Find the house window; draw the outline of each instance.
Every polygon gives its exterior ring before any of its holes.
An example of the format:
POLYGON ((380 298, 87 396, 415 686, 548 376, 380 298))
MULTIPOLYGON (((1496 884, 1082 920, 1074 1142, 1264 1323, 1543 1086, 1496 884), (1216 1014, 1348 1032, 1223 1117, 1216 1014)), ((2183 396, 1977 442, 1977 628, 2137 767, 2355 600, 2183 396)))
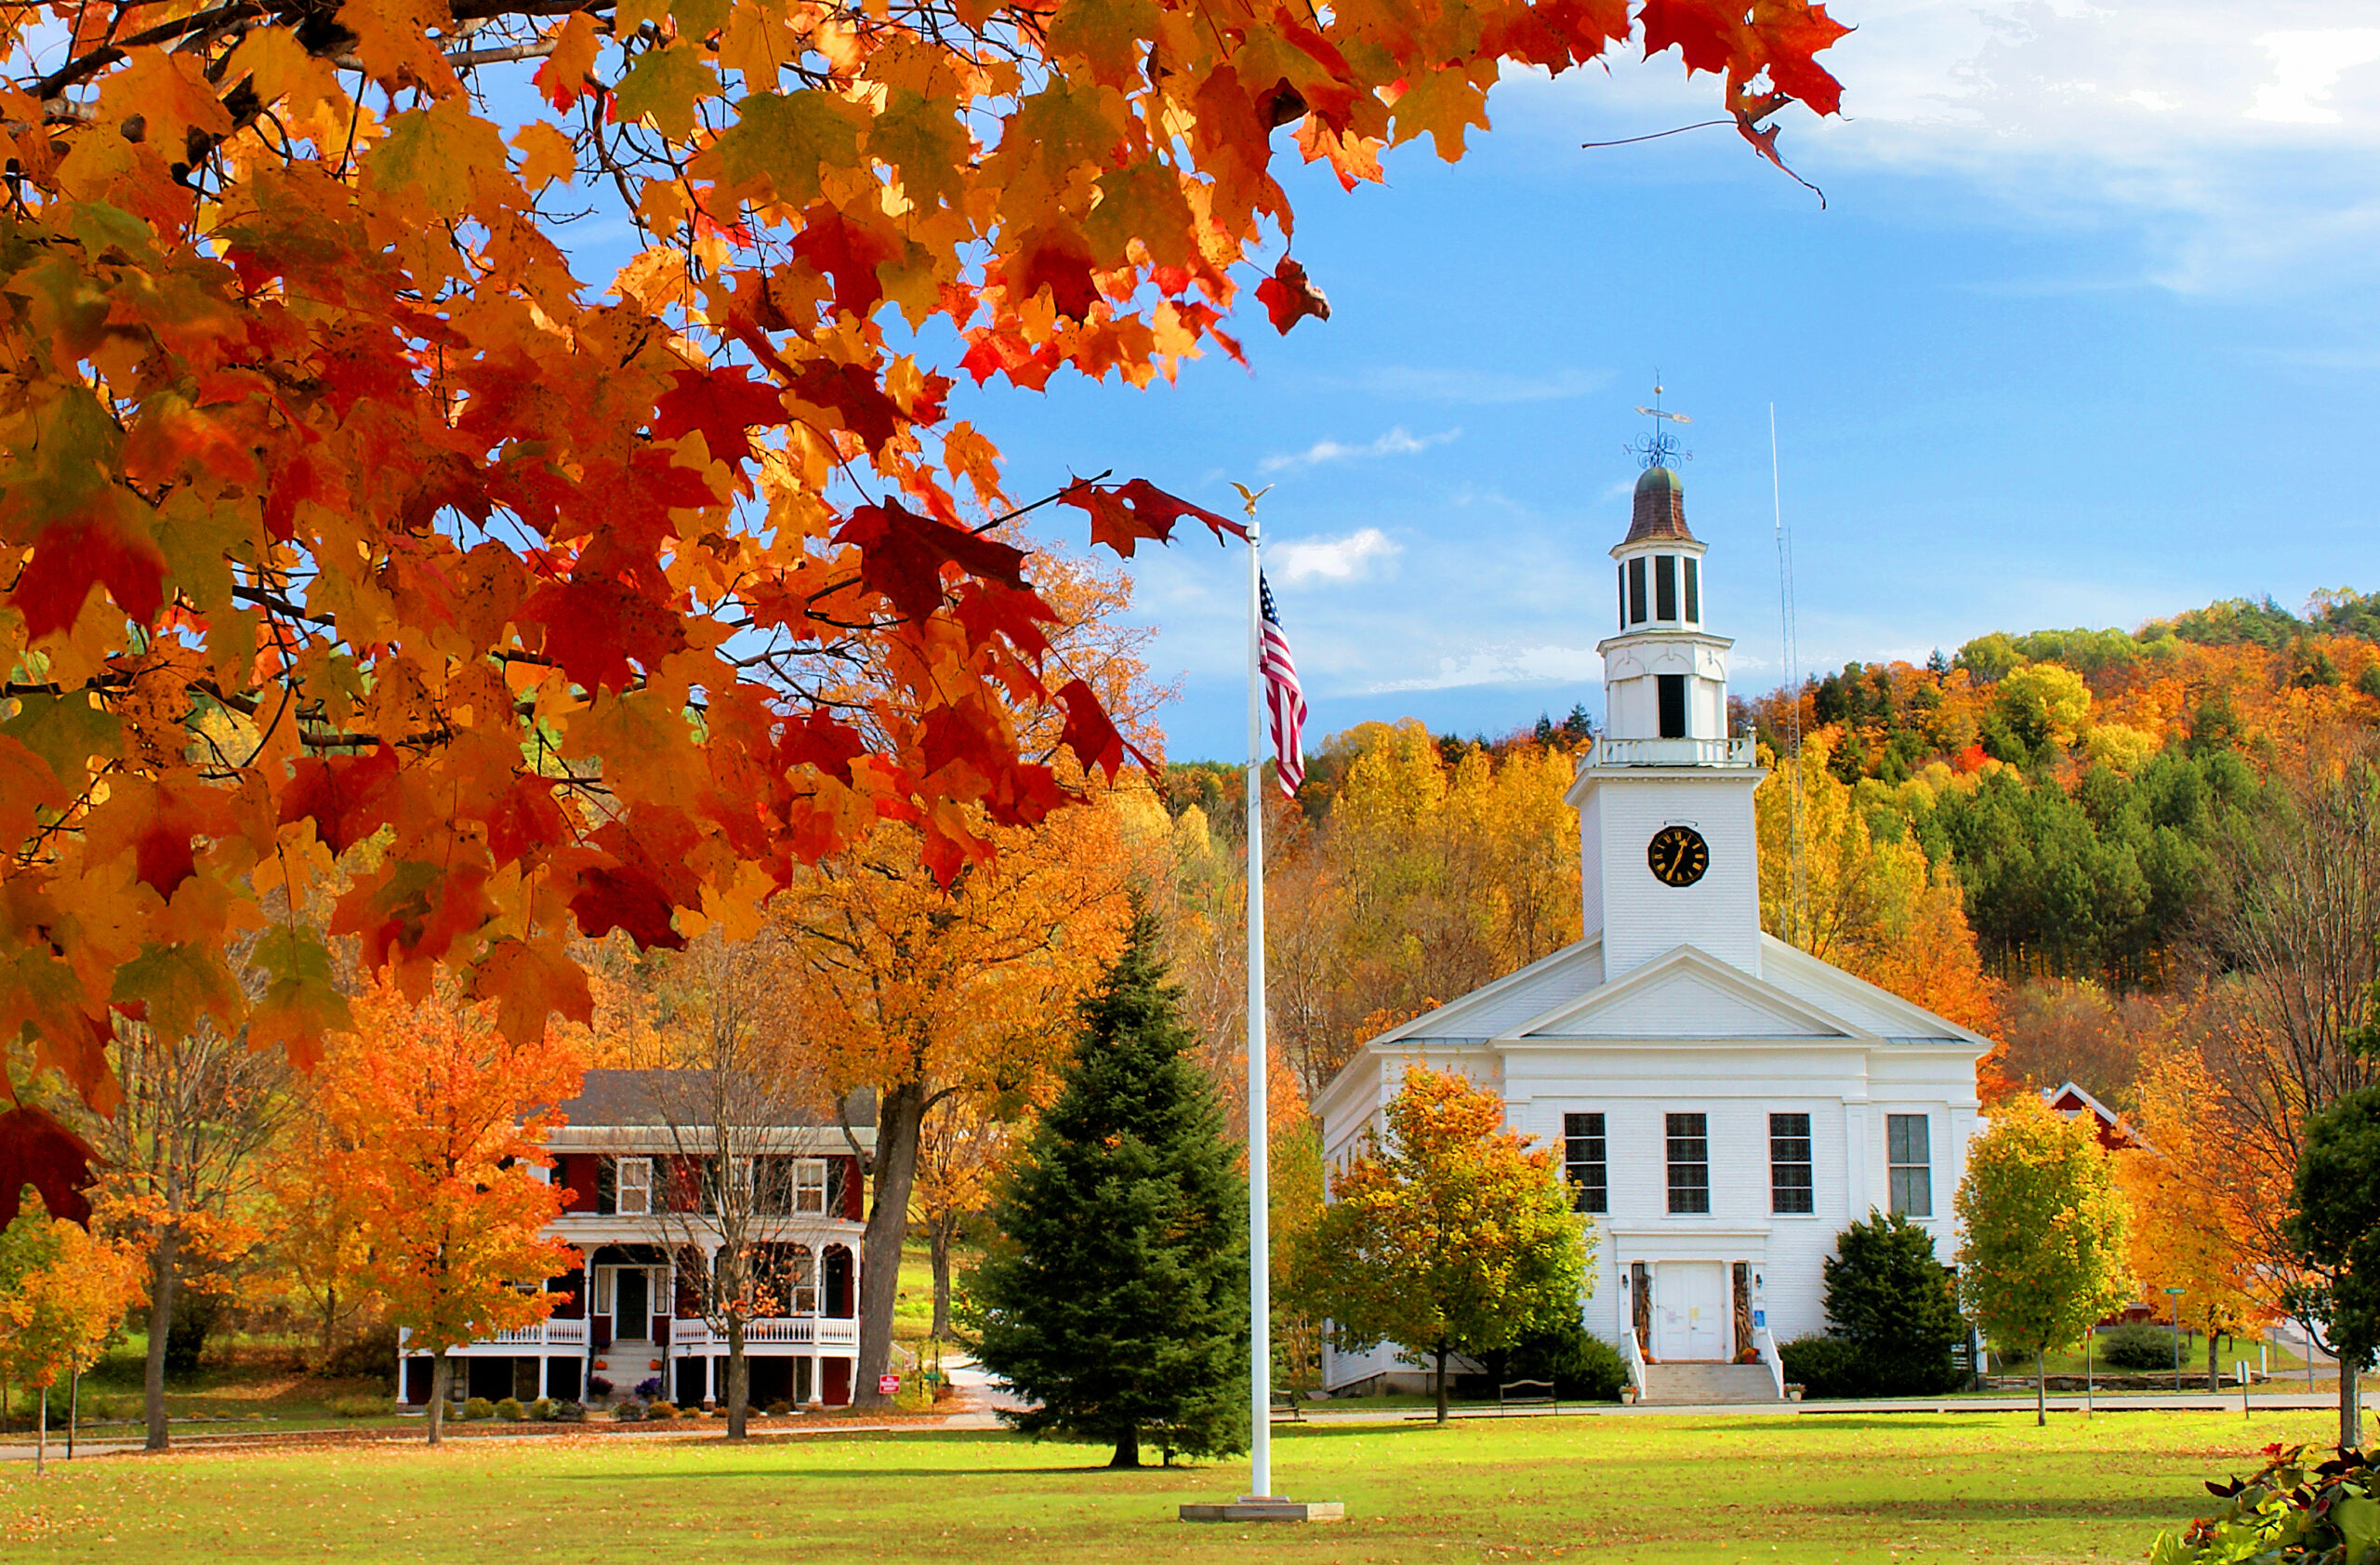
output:
POLYGON ((1666 1117, 1668 1209, 1672 1214, 1706 1214, 1710 1213, 1709 1145, 1706 1113, 1670 1113, 1666 1117))
POLYGON ((1922 1115, 1887 1115, 1888 1185, 1891 1212, 1917 1217, 1932 1216, 1929 1118, 1922 1115))
POLYGON ((1682 738, 1687 736, 1686 676, 1682 674, 1659 674, 1657 678, 1659 736, 1663 738, 1682 738))
POLYGON ((620 1158, 616 1164, 616 1214, 648 1214, 652 1209, 652 1160, 648 1158, 620 1158))
POLYGON ((795 1211, 799 1214, 825 1214, 827 1210, 827 1171, 825 1160, 804 1159, 795 1162, 795 1211))
POLYGON ((814 1316, 818 1311, 815 1257, 806 1249, 800 1249, 793 1255, 789 1268, 791 1313, 797 1316, 814 1316))
POLYGON ((1675 620, 1678 617, 1676 557, 1664 555, 1655 558, 1656 618, 1666 621, 1675 620))
POLYGON ((1771 1113, 1769 1126, 1772 1174, 1772 1212, 1778 1214, 1813 1214, 1814 1199, 1811 1118, 1807 1113, 1771 1113))
POLYGON ((1573 1190, 1575 1211, 1600 1214, 1607 1212, 1607 1188, 1606 1121, 1603 1113, 1566 1113, 1564 1117, 1565 1174, 1573 1190))
POLYGON ((1685 619, 1690 622, 1699 622, 1699 563, 1694 557, 1686 557, 1683 561, 1685 608, 1685 619))
POLYGON ((1629 624, 1643 623, 1646 617, 1646 577, 1645 558, 1640 556, 1626 562, 1628 587, 1629 611, 1629 624))
POLYGON ((599 1316, 608 1316, 613 1310, 615 1270, 607 1267, 594 1268, 593 1312, 599 1316))

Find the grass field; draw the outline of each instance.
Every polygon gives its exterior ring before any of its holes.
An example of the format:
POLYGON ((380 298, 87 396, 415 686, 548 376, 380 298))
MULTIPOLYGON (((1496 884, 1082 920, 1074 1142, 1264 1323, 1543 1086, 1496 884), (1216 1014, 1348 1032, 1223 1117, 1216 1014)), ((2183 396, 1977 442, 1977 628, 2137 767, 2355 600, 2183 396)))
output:
POLYGON ((2040 1431, 2025 1417, 1989 1414, 1756 1419, 1587 1418, 1284 1429, 1276 1439, 1276 1487, 1302 1498, 1343 1499, 1352 1519, 1338 1526, 1212 1529, 1173 1520, 1178 1502, 1228 1497, 1247 1478, 1244 1465, 1109 1474, 1091 1450, 969 1433, 797 1438, 734 1449, 721 1442, 571 1439, 515 1446, 471 1440, 434 1452, 416 1447, 99 1459, 35 1480, 21 1464, 0 1472, 0 1556, 15 1561, 262 1562, 667 1559, 698 1565, 766 1560, 1276 1561, 1386 1562, 1571 1558, 1624 1561, 2139 1560, 2157 1533, 2204 1509, 2203 1479, 2252 1467, 2256 1448, 2277 1439, 2320 1440, 2324 1414, 2230 1417, 2135 1413, 2061 1416, 2040 1431))

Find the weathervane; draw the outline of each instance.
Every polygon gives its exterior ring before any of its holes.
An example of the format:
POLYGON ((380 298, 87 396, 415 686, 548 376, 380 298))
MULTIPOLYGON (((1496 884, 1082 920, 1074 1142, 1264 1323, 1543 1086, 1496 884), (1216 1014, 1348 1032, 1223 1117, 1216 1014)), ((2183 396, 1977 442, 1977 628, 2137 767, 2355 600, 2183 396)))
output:
POLYGON ((1683 450, 1676 437, 1667 426, 1691 423, 1689 416, 1663 410, 1659 404, 1664 390, 1657 378, 1654 405, 1649 407, 1639 405, 1634 410, 1654 421, 1648 433, 1623 445, 1623 450, 1637 458, 1641 468, 1673 467, 1677 460, 1692 460, 1692 452, 1683 450))

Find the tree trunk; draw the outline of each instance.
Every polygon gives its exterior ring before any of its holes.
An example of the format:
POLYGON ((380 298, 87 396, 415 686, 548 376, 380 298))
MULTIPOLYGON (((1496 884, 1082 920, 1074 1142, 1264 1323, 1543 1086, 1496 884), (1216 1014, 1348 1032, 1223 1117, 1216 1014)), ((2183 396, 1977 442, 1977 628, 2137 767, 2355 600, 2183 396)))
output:
POLYGON ((2219 1395, 2221 1391, 2219 1376, 2218 1351, 2218 1339, 2214 1329, 2211 1325, 2208 1335, 2208 1385, 2210 1392, 2219 1395))
POLYGON ((2037 1426, 2045 1427, 2045 1367, 2046 1343, 2037 1346, 2036 1357, 2037 1426))
POLYGON ((946 1223, 937 1220, 929 1222, 928 1228, 932 1264, 933 1294, 932 1334, 937 1342, 948 1342, 951 1338, 950 1230, 946 1223))
POLYGON ((1117 1438, 1115 1451, 1108 1465, 1111 1469, 1130 1469, 1141 1467, 1136 1426, 1128 1426, 1117 1438))
POLYGON ((2347 1451, 2356 1451, 2361 1448, 2359 1373, 2360 1354, 2351 1354, 2342 1346, 2336 1355, 2339 1404, 2339 1448, 2347 1451))
POLYGON ((162 1452, 170 1447, 165 1399, 165 1359, 178 1280, 178 1229, 170 1224, 162 1230, 150 1256, 151 1303, 144 1370, 144 1414, 146 1425, 146 1450, 162 1452))
POLYGON ((450 1393, 454 1360, 449 1355, 441 1352, 434 1355, 430 1400, 428 1412, 428 1443, 434 1447, 443 1443, 443 1427, 446 1403, 450 1393))
POLYGON ((728 1408, 727 1437, 732 1442, 747 1439, 748 1401, 748 1362, 746 1350, 746 1322, 740 1312, 731 1314, 728 1320, 727 1400, 728 1408))
POLYGON ((880 1094, 873 1200, 863 1240, 858 1355, 853 1405, 863 1407, 889 1406, 891 1399, 879 1392, 879 1377, 888 1372, 903 1244, 906 1239, 926 1094, 924 1083, 912 1079, 880 1094))
MULTIPOLYGON (((1448 1421, 1448 1401, 1447 1381, 1448 1345, 1443 1340, 1435 1346, 1435 1422, 1441 1426, 1448 1421)), ((1261 1411, 1269 1415, 1269 1409, 1261 1411)))
POLYGON ((47 1386, 40 1387, 34 1473, 36 1478, 43 1476, 46 1466, 47 1425, 46 1415, 47 1400, 47 1386))

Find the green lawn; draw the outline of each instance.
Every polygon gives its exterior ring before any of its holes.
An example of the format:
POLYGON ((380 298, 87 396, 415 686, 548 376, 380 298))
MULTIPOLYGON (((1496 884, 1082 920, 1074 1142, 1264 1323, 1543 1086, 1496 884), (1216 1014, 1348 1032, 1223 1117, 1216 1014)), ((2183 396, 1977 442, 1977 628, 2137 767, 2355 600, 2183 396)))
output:
POLYGON ((1211 1529, 1172 1520, 1178 1502, 1229 1497, 1247 1479, 1244 1465, 1116 1474, 1093 1467, 1098 1452, 992 1433, 812 1437, 750 1445, 572 1438, 515 1447, 469 1440, 432 1453, 416 1446, 99 1460, 34 1479, 22 1464, 0 1471, 0 1552, 12 1561, 259 1562, 668 1559, 704 1565, 768 1560, 1287 1560, 1336 1562, 1554 1558, 1692 1561, 2140 1560, 2157 1531, 2182 1523, 2207 1505, 2201 1480, 2250 1468, 2266 1442, 2320 1439, 2327 1417, 2135 1414, 2056 1415, 2048 1430, 2000 1414, 1752 1419, 1593 1418, 1281 1430, 1276 1441, 1276 1487, 1301 1497, 1342 1499, 1353 1519, 1340 1526, 1211 1529))

